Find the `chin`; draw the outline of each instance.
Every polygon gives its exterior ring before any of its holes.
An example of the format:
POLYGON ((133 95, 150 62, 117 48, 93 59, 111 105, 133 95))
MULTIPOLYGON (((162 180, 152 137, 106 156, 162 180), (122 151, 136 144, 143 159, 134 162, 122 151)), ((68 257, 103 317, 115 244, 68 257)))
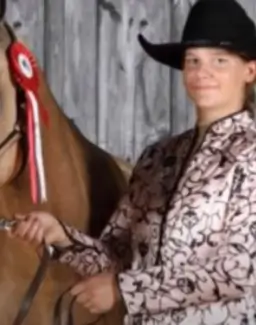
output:
POLYGON ((208 110, 216 108, 221 106, 221 104, 219 102, 206 100, 197 100, 199 101, 195 101, 195 106, 200 107, 200 109, 208 110))
POLYGON ((220 104, 223 103, 223 98, 217 98, 219 97, 218 94, 210 93, 205 93, 203 94, 197 94, 197 96, 193 96, 193 101, 195 106, 207 109, 211 109, 211 108, 223 106, 220 104))

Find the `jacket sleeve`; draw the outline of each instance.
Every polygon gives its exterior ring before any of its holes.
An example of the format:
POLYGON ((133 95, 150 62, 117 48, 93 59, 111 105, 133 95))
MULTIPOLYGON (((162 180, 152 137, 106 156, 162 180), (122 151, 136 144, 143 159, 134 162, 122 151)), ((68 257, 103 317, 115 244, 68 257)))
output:
POLYGON ((113 215, 104 230, 99 239, 94 239, 71 227, 65 227, 67 232, 74 243, 63 252, 59 254, 58 260, 62 263, 70 266, 83 276, 96 274, 106 269, 115 268, 116 272, 128 268, 132 259, 131 238, 131 224, 136 212, 133 206, 132 199, 136 194, 137 188, 144 176, 142 171, 144 165, 151 161, 152 150, 151 148, 153 145, 146 148, 140 157, 133 171, 128 188, 127 194, 122 199, 113 215))
POLYGON ((215 258, 210 258, 202 263, 198 261, 176 268, 172 265, 162 265, 140 270, 130 270, 119 273, 118 278, 118 284, 129 314, 152 314, 162 312, 166 310, 184 308, 190 305, 202 304, 206 302, 239 298, 247 292, 252 290, 256 283, 255 276, 256 268, 256 161, 250 164, 248 163, 238 167, 234 176, 232 188, 230 192, 230 199, 227 205, 227 212, 225 222, 226 234, 224 240, 224 244, 220 246, 215 258))
POLYGON ((99 239, 95 239, 74 228, 66 226, 66 231, 71 239, 73 244, 62 252, 58 258, 61 263, 66 264, 73 268, 78 273, 83 276, 96 274, 106 269, 114 268, 118 270, 124 269, 126 265, 129 265, 131 259, 130 238, 130 223, 132 211, 129 201, 129 196, 125 195, 121 201, 118 208, 115 212, 99 239))

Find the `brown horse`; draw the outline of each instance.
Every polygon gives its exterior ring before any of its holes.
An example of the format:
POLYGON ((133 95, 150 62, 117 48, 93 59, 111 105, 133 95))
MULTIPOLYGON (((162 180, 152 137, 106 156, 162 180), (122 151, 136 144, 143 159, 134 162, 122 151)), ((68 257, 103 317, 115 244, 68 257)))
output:
MULTIPOLYGON (((121 168, 111 156, 84 138, 65 116, 54 99, 41 72, 40 76, 40 88, 39 97, 44 107, 48 110, 50 119, 49 128, 42 127, 43 146, 48 196, 48 202, 34 206, 30 196, 27 157, 27 143, 23 133, 18 130, 23 129, 24 124, 22 100, 24 96, 11 75, 6 52, 12 41, 10 30, 2 20, 0 24, 0 97, 1 101, 0 114, 0 215, 11 219, 15 213, 26 213, 33 210, 46 210, 57 216, 63 221, 78 228, 82 229, 94 236, 98 236, 115 208, 119 199, 125 190, 131 167, 120 160, 121 168)), ((1 325, 11 325, 17 312, 26 289, 33 277, 39 261, 38 257, 34 250, 17 240, 9 239, 4 232, 0 232, 0 307, 1 325)), ((59 295, 78 279, 71 269, 56 263, 52 263, 36 297, 24 325, 51 325, 53 307, 59 295)), ((75 307, 77 324, 87 324, 95 318, 80 307, 75 307)), ((117 309, 95 324, 120 324, 121 310, 117 309)))

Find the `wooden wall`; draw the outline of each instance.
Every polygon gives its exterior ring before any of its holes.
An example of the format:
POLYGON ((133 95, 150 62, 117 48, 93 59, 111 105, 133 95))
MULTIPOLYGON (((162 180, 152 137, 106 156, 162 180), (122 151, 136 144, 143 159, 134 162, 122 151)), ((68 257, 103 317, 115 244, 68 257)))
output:
MULTIPOLYGON (((166 132, 176 133, 184 130, 194 124, 194 111, 184 92, 180 74, 156 63, 143 53, 137 41, 137 34, 141 32, 154 43, 179 39, 188 11, 194 1, 190 0, 8 0, 7 21, 15 27, 16 31, 27 43, 35 53, 45 73, 57 100, 67 115, 74 120, 85 136, 113 154, 134 162, 143 148, 166 132)), ((240 0, 251 16, 256 18, 256 0, 240 0)))

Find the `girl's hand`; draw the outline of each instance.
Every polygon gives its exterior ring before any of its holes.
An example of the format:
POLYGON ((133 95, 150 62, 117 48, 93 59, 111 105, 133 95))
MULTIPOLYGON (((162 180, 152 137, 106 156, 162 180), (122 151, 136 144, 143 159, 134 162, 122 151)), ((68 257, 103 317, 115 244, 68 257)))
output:
POLYGON ((56 218, 49 213, 40 211, 38 212, 32 212, 28 215, 24 215, 18 214, 14 216, 17 221, 17 223, 9 233, 10 237, 15 237, 25 241, 37 247, 40 246, 44 243, 47 245, 53 245, 61 247, 65 247, 70 245, 71 243, 65 232, 63 228, 56 218))

